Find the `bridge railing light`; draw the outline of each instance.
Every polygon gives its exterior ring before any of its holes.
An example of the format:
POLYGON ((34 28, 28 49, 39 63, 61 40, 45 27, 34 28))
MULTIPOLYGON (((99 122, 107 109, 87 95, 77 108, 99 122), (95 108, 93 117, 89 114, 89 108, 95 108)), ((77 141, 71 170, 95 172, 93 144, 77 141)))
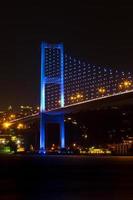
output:
POLYGON ((106 91, 107 90, 103 87, 102 87, 98 88, 98 90, 99 94, 104 95, 106 91))
POLYGON ((123 83, 126 88, 130 86, 131 86, 131 81, 124 81, 124 83, 123 83))
POLYGON ((132 87, 132 82, 128 80, 126 80, 122 82, 119 84, 119 89, 121 90, 130 89, 131 85, 132 87))
POLYGON ((119 84, 119 89, 122 89, 123 88, 122 84, 119 84))
POLYGON ((78 102, 83 101, 83 96, 84 98, 83 94, 79 93, 76 94, 71 96, 70 99, 72 102, 78 102))

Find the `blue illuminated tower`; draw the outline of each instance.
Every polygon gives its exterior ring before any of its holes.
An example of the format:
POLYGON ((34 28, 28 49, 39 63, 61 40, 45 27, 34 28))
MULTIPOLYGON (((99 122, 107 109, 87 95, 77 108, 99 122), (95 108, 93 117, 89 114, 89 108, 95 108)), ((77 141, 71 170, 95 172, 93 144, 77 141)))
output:
POLYGON ((64 59, 63 44, 48 44, 44 42, 42 42, 41 47, 41 89, 40 110, 40 152, 45 153, 46 151, 46 142, 45 144, 46 136, 45 138, 46 132, 46 123, 50 122, 55 123, 59 123, 60 125, 60 130, 61 148, 65 147, 65 143, 64 122, 64 115, 62 114, 55 115, 47 112, 60 107, 64 107, 64 59))

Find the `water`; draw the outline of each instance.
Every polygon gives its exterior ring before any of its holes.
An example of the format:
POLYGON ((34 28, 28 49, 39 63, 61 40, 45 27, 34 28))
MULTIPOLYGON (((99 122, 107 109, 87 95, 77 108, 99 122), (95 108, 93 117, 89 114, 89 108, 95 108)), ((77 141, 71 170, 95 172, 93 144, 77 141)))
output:
POLYGON ((107 156, 99 157, 77 156, 43 156, 45 157, 37 156, 11 155, 2 155, 0 158, 0 200, 17 200, 21 199, 26 200, 41 200, 52 200, 50 199, 59 200, 120 200, 128 200, 133 199, 133 157, 105 157, 107 156))

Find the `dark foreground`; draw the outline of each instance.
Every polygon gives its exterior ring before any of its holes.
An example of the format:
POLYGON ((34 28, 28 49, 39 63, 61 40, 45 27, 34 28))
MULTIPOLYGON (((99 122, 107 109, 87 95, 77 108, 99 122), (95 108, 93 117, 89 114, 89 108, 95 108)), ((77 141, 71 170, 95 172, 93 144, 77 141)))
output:
POLYGON ((17 200, 21 199, 26 200, 41 200, 90 200, 133 200, 133 157, 97 157, 75 156, 49 156, 41 157, 37 156, 7 155, 0 157, 0 200, 17 200))

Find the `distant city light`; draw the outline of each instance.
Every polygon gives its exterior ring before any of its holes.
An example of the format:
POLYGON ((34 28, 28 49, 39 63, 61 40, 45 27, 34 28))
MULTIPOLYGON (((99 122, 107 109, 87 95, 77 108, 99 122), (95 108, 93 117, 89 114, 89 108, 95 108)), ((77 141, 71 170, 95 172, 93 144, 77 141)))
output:
POLYGON ((19 123, 17 127, 17 129, 23 129, 24 128, 24 124, 20 123, 19 123))
POLYGON ((15 119, 16 115, 15 114, 11 114, 10 117, 11 119, 15 119))
POLYGON ((40 110, 40 107, 38 105, 37 110, 40 110))
POLYGON ((86 133, 84 136, 87 140, 88 136, 86 133))
POLYGON ((9 122, 4 122, 3 124, 3 128, 6 129, 8 129, 11 125, 11 123, 9 122))
POLYGON ((11 139, 12 141, 16 141, 17 137, 16 136, 12 136, 11 139))
POLYGON ((16 142, 17 145, 18 143, 18 145, 22 142, 18 139, 16 142))
POLYGON ((78 122, 74 121, 71 123, 77 125, 77 123, 78 122))
POLYGON ((73 119, 69 117, 66 119, 70 120, 73 119))

